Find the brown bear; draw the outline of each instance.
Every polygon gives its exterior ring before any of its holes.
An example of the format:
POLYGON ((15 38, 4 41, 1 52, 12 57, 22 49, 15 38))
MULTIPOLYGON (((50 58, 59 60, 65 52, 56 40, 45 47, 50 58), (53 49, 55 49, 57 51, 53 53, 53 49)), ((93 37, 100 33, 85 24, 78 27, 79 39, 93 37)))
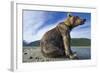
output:
POLYGON ((73 28, 79 25, 85 24, 83 23, 87 20, 86 19, 82 19, 78 16, 73 16, 69 14, 67 19, 63 22, 59 23, 56 27, 46 32, 42 38, 40 42, 41 51, 45 57, 52 57, 52 58, 64 56, 69 58, 70 59, 76 59, 77 58, 76 54, 73 53, 71 49, 70 40, 71 40, 70 33, 73 28))

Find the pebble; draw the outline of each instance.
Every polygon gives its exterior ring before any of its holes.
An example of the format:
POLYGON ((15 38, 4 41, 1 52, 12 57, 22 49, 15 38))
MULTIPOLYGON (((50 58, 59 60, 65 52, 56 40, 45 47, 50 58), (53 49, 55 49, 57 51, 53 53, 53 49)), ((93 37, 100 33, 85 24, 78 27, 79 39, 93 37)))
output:
POLYGON ((33 59, 32 55, 31 57, 30 55, 29 59, 33 59))
POLYGON ((35 57, 35 59, 40 59, 37 57, 35 57))
POLYGON ((26 55, 28 53, 23 53, 26 55))

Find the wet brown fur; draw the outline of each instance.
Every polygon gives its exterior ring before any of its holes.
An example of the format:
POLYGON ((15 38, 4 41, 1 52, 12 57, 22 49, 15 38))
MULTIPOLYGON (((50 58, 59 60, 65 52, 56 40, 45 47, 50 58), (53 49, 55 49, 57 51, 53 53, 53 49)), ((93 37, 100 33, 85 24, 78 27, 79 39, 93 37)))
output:
POLYGON ((64 56, 62 57, 66 56, 64 57, 74 58, 73 53, 71 50, 70 45, 70 32, 72 29, 72 28, 82 24, 84 24, 85 20, 83 23, 83 19, 78 18, 80 17, 74 18, 77 16, 69 16, 65 21, 60 23, 54 28, 46 32, 42 38, 40 42, 41 50, 41 51, 45 57, 59 57, 64 56))

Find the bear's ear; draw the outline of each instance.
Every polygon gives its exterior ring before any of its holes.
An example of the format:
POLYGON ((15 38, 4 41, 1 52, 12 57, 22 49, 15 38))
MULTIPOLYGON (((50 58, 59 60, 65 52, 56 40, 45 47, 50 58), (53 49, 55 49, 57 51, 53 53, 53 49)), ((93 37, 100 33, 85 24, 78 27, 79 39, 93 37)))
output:
POLYGON ((72 15, 69 15, 69 17, 72 17, 72 15))
POLYGON ((68 13, 67 15, 68 17, 72 17, 71 13, 68 13))

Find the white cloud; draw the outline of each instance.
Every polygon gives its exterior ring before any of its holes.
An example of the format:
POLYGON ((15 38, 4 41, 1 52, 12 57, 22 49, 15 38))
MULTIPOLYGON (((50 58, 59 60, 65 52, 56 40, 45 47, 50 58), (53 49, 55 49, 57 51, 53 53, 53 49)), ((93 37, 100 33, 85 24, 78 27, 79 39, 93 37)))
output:
MULTIPOLYGON (((56 27, 56 25, 60 22, 64 20, 63 18, 62 20, 51 25, 52 24, 48 24, 50 25, 46 24, 47 25, 49 26, 45 26, 38 31, 37 32, 37 28, 39 28, 42 24, 43 26, 44 22, 51 18, 50 15, 48 18, 47 16, 49 15, 42 11, 25 11, 23 15, 24 15, 23 20, 23 39, 28 42, 37 41, 35 40, 40 40, 45 33, 46 32, 55 27, 56 27)), ((90 38, 90 33, 91 33, 89 28, 81 29, 78 28, 82 26, 80 26, 74 29, 73 30, 71 33, 71 37, 74 38, 83 38, 81 37, 85 38, 84 37, 90 38)), ((84 26, 86 26, 85 24, 84 26)))
POLYGON ((48 26, 45 26, 38 31, 37 32, 37 28, 41 26, 42 24, 43 26, 43 23, 51 18, 50 15, 48 18, 48 14, 45 13, 47 12, 41 11, 24 11, 23 14, 23 39, 28 42, 37 41, 35 40, 40 40, 44 34, 44 33, 53 28, 57 25, 60 21, 51 25, 50 23, 48 26))
POLYGON ((45 22, 45 17, 46 17, 44 12, 41 12, 37 11, 39 12, 35 11, 24 11, 23 14, 23 39, 29 42, 33 41, 31 40, 35 38, 36 40, 37 38, 37 37, 33 35, 37 33, 36 32, 35 30, 40 26, 44 24, 43 23, 45 22))
POLYGON ((45 19, 45 13, 44 12, 30 11, 24 11, 24 12, 23 16, 24 14, 23 18, 23 22, 24 28, 23 29, 25 32, 31 29, 32 27, 32 29, 36 29, 44 23, 45 19), (38 25, 38 26, 37 27, 37 25, 38 25), (30 29, 30 27, 31 27, 31 28, 30 29))
POLYGON ((83 28, 85 29, 75 30, 76 31, 72 30, 71 33, 71 37, 74 38, 91 38, 91 30, 88 28, 83 28))
MULTIPOLYGON (((36 33, 32 34, 32 30, 28 32, 28 33, 24 35, 24 39, 28 42, 37 41, 35 40, 40 40, 45 33, 50 30, 57 26, 59 23, 59 22, 55 23, 53 25, 49 25, 44 27, 36 33)), ((33 30, 34 30, 34 29, 33 28, 33 30)))

